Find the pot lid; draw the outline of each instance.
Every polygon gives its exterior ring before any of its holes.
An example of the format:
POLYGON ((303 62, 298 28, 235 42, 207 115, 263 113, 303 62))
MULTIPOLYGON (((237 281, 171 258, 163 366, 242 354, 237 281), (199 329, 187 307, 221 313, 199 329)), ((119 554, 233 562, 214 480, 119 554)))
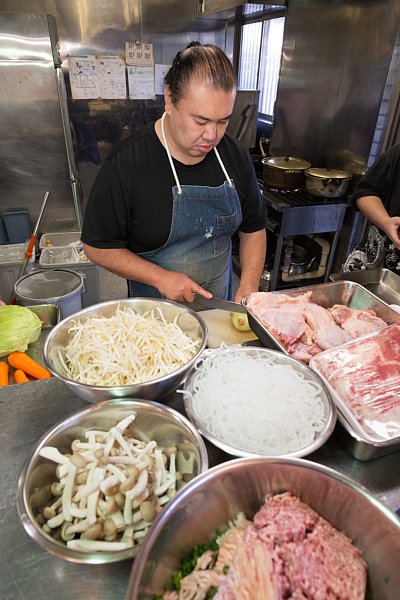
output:
POLYGON ((261 161, 265 164, 279 169, 286 170, 299 170, 299 171, 307 169, 311 166, 311 163, 303 159, 294 157, 266 157, 261 161))
POLYGON ((317 178, 328 179, 352 179, 352 174, 348 172, 340 170, 335 169, 319 168, 308 168, 305 172, 306 174, 317 178))

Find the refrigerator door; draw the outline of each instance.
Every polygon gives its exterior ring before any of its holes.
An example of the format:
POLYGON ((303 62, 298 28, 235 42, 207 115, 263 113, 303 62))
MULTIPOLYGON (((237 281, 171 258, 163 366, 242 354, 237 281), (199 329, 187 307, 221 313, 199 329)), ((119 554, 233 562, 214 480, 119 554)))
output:
POLYGON ((81 229, 81 198, 79 178, 73 151, 63 76, 59 62, 55 22, 53 17, 43 14, 0 12, 0 190, 0 213, 10 210, 28 210, 32 224, 36 222, 45 190, 50 190, 51 194, 41 224, 41 232, 54 231, 56 222, 57 231, 81 229))

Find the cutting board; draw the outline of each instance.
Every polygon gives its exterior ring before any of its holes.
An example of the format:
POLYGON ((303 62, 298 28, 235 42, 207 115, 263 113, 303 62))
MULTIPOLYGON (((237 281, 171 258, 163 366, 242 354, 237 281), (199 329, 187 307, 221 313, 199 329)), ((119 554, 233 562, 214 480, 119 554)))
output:
POLYGON ((228 311, 217 309, 212 309, 199 312, 199 315, 203 318, 207 325, 208 329, 208 341, 207 346, 210 348, 216 348, 220 346, 222 342, 228 345, 241 343, 258 339, 256 335, 251 331, 247 332, 241 332, 235 329, 231 321, 231 317, 228 311))

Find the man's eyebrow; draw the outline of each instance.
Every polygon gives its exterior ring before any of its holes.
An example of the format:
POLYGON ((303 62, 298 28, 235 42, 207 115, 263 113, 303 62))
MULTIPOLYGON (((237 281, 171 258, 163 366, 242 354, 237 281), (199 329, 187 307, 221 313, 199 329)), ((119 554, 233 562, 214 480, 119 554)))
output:
MULTIPOLYGON (((213 119, 208 119, 210 118, 200 115, 196 114, 192 114, 191 116, 196 119, 200 120, 209 121, 213 121, 213 119)), ((229 120, 232 115, 232 113, 231 112, 228 116, 218 119, 218 121, 222 121, 229 120)))

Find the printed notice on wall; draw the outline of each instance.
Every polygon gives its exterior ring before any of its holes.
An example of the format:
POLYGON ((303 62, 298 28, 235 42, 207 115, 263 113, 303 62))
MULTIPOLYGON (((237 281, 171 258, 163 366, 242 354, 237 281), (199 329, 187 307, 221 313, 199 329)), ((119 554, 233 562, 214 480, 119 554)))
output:
POLYGON ((97 56, 97 70, 99 85, 99 94, 102 99, 122 99, 126 98, 126 89, 125 62, 120 56, 97 56))
POLYGON ((154 67, 130 66, 128 68, 128 76, 129 98, 132 99, 154 99, 155 95, 154 82, 154 67))
POLYGON ((143 43, 137 40, 135 41, 125 43, 126 63, 127 65, 140 66, 153 66, 153 44, 149 43, 143 43))
POLYGON ((164 80, 165 76, 170 68, 171 65, 157 64, 155 64, 155 94, 158 95, 163 95, 164 91, 164 80))
POLYGON ((94 99, 99 98, 99 84, 97 70, 96 56, 87 55, 89 56, 72 57, 68 57, 68 64, 72 98, 75 99, 94 99))

